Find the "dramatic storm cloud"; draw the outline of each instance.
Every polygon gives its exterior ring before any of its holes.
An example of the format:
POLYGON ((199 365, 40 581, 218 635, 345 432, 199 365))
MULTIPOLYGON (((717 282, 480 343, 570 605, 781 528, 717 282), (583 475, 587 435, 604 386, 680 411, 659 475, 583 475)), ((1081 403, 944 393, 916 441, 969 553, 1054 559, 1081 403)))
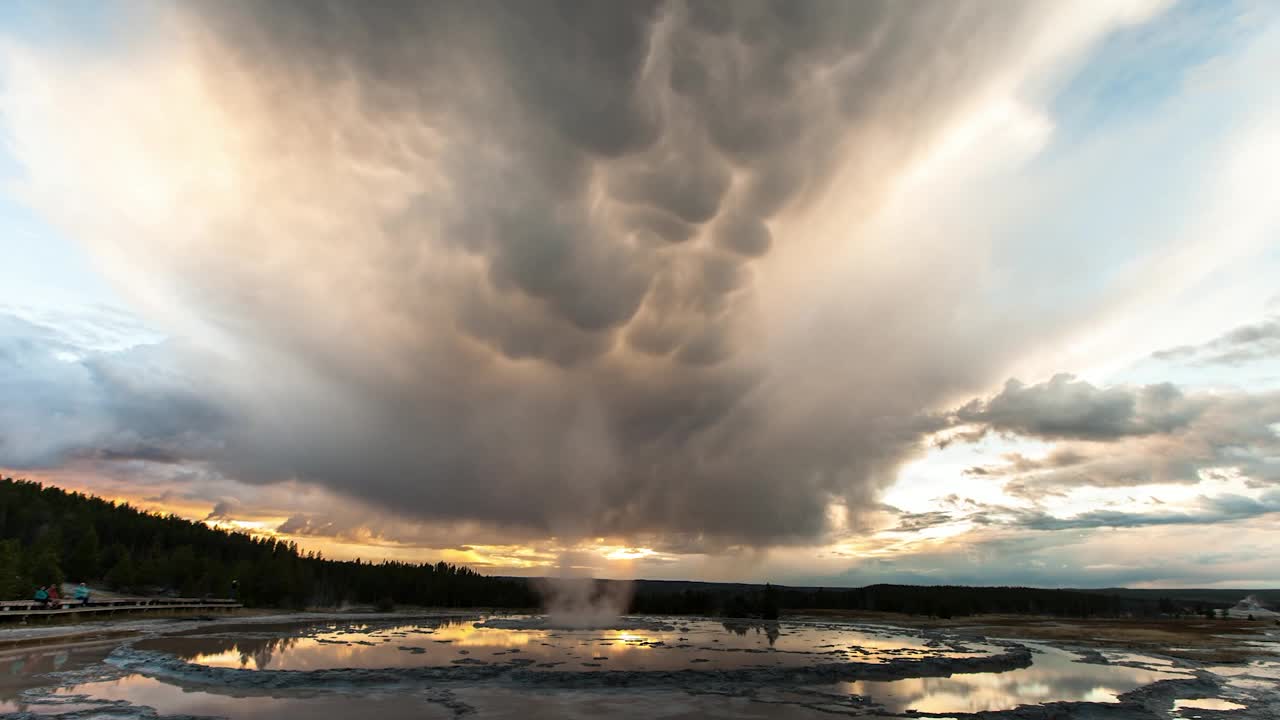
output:
MULTIPOLYGON (((86 490, 108 481, 125 497, 249 531, 398 552, 427 548, 470 562, 536 567, 564 547, 632 558, 664 572, 723 577, 797 559, 899 552, 967 528, 993 548, 992 533, 1070 533, 1114 526, 1177 533, 1183 525, 1261 522, 1274 511, 1279 404, 1272 385, 1241 387, 1191 374, 1244 366, 1264 382, 1275 354, 1276 318, 1252 316, 1275 291, 1262 256, 1280 219, 1267 187, 1279 154, 1270 68, 1280 56, 1280 34, 1254 16, 1221 19, 1222 37, 1187 37, 1199 11, 1146 0, 1101 3, 877 2, 277 2, 108 6, 76 37, 58 17, 51 41, 2 35, 0 109, 15 196, 109 285, 147 330, 107 311, 51 316, 14 304, 0 306, 0 467, 86 490), (1177 498, 1166 508, 1124 506, 1125 487, 1177 498), (1186 58, 1217 61, 1209 74, 1186 58)), ((1 279, 20 289, 63 256, 28 250, 1 279)), ((63 286, 86 285, 65 268, 63 286)))
MULTIPOLYGON (((31 122, 51 100, 37 92, 9 105, 37 194, 71 184, 94 196, 68 220, 168 331, 204 340, 183 365, 212 402, 236 419, 212 429, 174 406, 175 433, 213 433, 217 444, 183 449, 246 482, 315 482, 416 517, 527 527, 562 536, 629 535, 755 544, 815 539, 828 529, 833 505, 858 513, 942 422, 924 410, 952 395, 991 381, 989 363, 1015 345, 953 323, 961 285, 944 281, 904 296, 890 283, 841 288, 873 271, 899 282, 930 283, 929 271, 868 254, 854 271, 837 272, 859 240, 858 215, 876 208, 893 177, 977 99, 1018 80, 1005 66, 1026 58, 1043 28, 1080 19, 1028 3, 1011 8, 964 2, 903 6, 880 3, 283 3, 201 3, 159 13, 160 37, 116 65, 50 67, 57 107, 90 82, 105 103, 98 134, 61 151, 85 151, 71 166, 47 156, 31 122), (815 230, 812 209, 835 204, 847 224, 837 232, 815 230), (945 367, 921 367, 945 346, 954 353, 945 367)), ((22 58, 10 84, 23 87, 22 58)))

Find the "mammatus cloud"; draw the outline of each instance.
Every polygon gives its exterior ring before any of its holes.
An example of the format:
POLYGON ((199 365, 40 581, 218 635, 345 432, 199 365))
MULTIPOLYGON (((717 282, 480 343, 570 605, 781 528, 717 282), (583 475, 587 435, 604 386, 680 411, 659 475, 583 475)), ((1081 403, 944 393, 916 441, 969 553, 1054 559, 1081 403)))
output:
MULTIPOLYGON (((875 214, 897 180, 977 99, 1000 97, 1120 22, 1141 18, 1151 2, 1084 12, 1060 4, 773 2, 573 3, 225 3, 159 7, 150 40, 114 57, 66 60, 23 48, 9 51, 4 111, 34 204, 92 246, 122 285, 164 330, 194 342, 178 354, 196 398, 180 413, 169 399, 121 408, 120 427, 157 426, 155 438, 211 438, 166 448, 250 483, 311 482, 422 520, 491 523, 557 536, 651 535, 674 547, 813 541, 832 528, 832 506, 845 506, 851 521, 946 422, 929 411, 990 384, 993 373, 1048 328, 988 320, 990 298, 973 291, 984 253, 937 241, 955 262, 939 272, 933 246, 880 238, 873 252, 860 219, 875 214), (97 128, 90 139, 79 125, 91 102, 97 128)), ((1043 428, 1158 431, 1180 418, 1177 398, 1152 397, 1156 426, 1120 406, 1043 428)), ((105 443, 109 429, 71 437, 31 462, 105 443)), ((974 421, 1002 423, 999 406, 974 421)))

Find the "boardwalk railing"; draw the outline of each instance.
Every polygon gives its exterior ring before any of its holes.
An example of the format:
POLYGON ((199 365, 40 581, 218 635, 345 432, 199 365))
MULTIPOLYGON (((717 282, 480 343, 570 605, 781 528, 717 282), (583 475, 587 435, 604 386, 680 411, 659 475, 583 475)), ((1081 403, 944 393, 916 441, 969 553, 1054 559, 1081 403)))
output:
POLYGON ((16 617, 127 612, 179 609, 229 610, 242 607, 238 601, 231 599, 197 598, 128 598, 124 599, 92 600, 87 603, 65 599, 45 604, 31 600, 0 601, 0 619, 16 617))

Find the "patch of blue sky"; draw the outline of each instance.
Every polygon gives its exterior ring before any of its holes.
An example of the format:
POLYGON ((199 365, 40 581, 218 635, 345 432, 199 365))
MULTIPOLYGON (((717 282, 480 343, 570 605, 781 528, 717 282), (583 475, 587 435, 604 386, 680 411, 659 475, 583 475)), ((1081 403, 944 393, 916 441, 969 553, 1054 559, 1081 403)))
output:
POLYGON ((1136 268, 1174 245, 1209 203, 1224 148, 1254 110, 1254 89, 1237 82, 1215 82, 1213 66, 1244 54, 1253 40, 1280 23, 1280 4, 1270 7, 1242 2, 1197 2, 1182 2, 1150 22, 1118 31, 1094 48, 1059 85, 1047 105, 1055 128, 1048 145, 1021 170, 1009 205, 1018 209, 997 234, 998 250, 993 256, 1004 282, 986 288, 992 306, 1032 306, 1049 318, 1075 307, 1088 311, 1088 303, 1131 278, 1136 268))
POLYGON ((1187 392, 1202 390, 1217 392, 1232 391, 1260 392, 1280 389, 1280 358, 1242 365, 1210 364, 1164 361, 1148 358, 1115 376, 1114 381, 1132 384, 1150 384, 1160 382, 1170 382, 1187 392))
POLYGON ((1049 107, 1069 145, 1071 136, 1087 135, 1099 126, 1134 119, 1155 111, 1180 93, 1187 82, 1207 63, 1246 44, 1280 14, 1280 6, 1267 0, 1183 0, 1148 22, 1122 28, 1112 33, 1093 49, 1088 58, 1058 85, 1049 107))
MULTIPOLYGON (((119 315, 125 303, 104 279, 86 250, 27 206, 19 194, 26 171, 14 157, 10 137, 0 137, 0 260, 0 311, 16 312, 30 318, 56 313, 83 311, 94 317, 104 312, 119 315)), ((149 8, 146 4, 133 2, 100 2, 96 0, 61 0, 53 4, 42 0, 14 0, 0 3, 0 43, 14 43, 66 53, 93 53, 127 47, 145 36, 149 8)))
POLYGON ((0 35, 10 39, 46 47, 54 46, 60 51, 98 52, 106 48, 134 43, 145 34, 152 7, 145 3, 128 1, 106 2, 99 0, 7 0, 0 3, 0 35))
MULTIPOLYGON (((1148 356, 1106 378, 1108 383, 1142 384, 1170 382, 1189 390, 1230 390, 1254 392, 1280 390, 1280 355, 1258 352, 1256 356, 1234 362, 1205 362, 1203 356, 1160 358, 1148 356)), ((1251 311, 1222 315, 1220 331, 1202 338, 1192 338, 1190 343, 1207 342, 1238 327, 1255 324, 1280 315, 1280 296, 1274 295, 1274 277, 1280 277, 1280 236, 1260 254, 1221 268, 1187 290, 1177 304, 1190 306, 1196 302, 1196 298, 1221 288, 1239 289, 1244 295, 1258 298, 1251 311)))
MULTIPOLYGON (((120 297, 103 278, 84 249, 10 195, 0 191, 0 259, 0 285, 3 289, 1 304, 64 309, 87 305, 122 306, 120 297)), ((0 148, 0 162, 6 154, 0 148)), ((6 176, 4 182, 11 182, 13 178, 6 176)))
POLYGON ((0 256, 3 260, 0 264, 0 306, 67 310, 77 306, 96 305, 121 306, 120 298, 102 277, 84 248, 72 240, 25 204, 19 194, 26 171, 13 156, 8 138, 0 138, 0 256))

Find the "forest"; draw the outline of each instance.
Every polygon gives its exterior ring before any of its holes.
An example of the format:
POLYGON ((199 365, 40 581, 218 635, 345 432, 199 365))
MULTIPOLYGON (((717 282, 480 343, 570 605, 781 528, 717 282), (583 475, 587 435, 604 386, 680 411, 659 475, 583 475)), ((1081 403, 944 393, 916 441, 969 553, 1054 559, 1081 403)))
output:
POLYGON ((947 618, 986 614, 1026 614, 1081 618, 1199 614, 1207 607, 1218 608, 1230 606, 1231 602, 1183 602, 1181 598, 1160 596, 1127 596, 1111 591, 1091 591, 1018 587, 929 586, 880 584, 854 588, 819 588, 731 585, 650 581, 639 581, 632 605, 634 611, 641 613, 723 615, 738 617, 776 617, 777 607, 793 610, 839 610, 859 612, 878 612, 947 618))
POLYGON ((313 552, 301 552, 295 543, 217 529, 172 515, 148 513, 130 506, 42 484, 9 478, 0 480, 0 598, 29 598, 35 586, 66 581, 88 583, 127 593, 179 595, 185 597, 232 597, 232 581, 237 582, 236 597, 249 606, 303 608, 362 604, 386 607, 399 603, 447 607, 534 607, 538 602, 527 581, 484 576, 466 567, 445 563, 419 564, 328 560, 313 552))

